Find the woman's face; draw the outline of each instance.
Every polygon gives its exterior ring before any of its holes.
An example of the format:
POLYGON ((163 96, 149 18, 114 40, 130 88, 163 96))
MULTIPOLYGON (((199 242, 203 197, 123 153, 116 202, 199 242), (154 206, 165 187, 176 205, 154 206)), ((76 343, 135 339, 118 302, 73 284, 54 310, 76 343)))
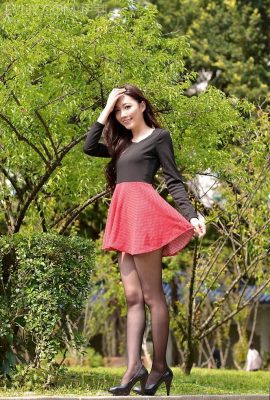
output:
POLYGON ((143 101, 140 103, 133 98, 127 95, 122 95, 117 101, 115 105, 114 110, 116 120, 126 128, 130 130, 138 124, 140 124, 143 118, 143 112, 145 108, 145 104, 143 101))

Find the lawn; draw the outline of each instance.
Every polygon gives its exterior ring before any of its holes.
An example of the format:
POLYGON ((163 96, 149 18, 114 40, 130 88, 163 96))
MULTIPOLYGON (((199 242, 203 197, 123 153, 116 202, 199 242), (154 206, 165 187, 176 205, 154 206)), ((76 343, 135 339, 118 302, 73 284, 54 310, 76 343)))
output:
MULTIPOLYGON (((190 376, 185 376, 179 368, 172 368, 174 376, 170 395, 199 394, 269 394, 270 372, 264 371, 252 372, 229 370, 215 370, 194 368, 190 376)), ((121 376, 124 372, 125 368, 95 368, 91 369, 84 367, 69 368, 66 378, 60 382, 54 389, 48 390, 36 390, 33 392, 28 392, 9 390, 4 390, 0 388, 0 396, 31 394, 57 395, 64 394, 97 395, 108 395, 106 388, 119 384, 121 376)), ((157 394, 165 395, 165 387, 163 384, 157 394)), ((136 394, 132 391, 131 394, 136 394)))

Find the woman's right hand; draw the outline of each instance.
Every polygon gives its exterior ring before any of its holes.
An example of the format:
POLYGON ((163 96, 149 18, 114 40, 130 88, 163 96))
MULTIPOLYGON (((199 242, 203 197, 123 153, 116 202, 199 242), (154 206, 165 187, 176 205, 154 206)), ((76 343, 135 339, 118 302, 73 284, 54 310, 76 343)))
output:
POLYGON ((114 108, 115 104, 120 96, 124 94, 126 90, 125 88, 113 88, 108 97, 107 102, 105 108, 110 112, 112 112, 114 108))
POLYGON ((108 97, 107 102, 105 107, 102 111, 97 120, 100 123, 105 125, 107 121, 109 114, 113 111, 115 104, 120 96, 121 96, 125 93, 126 89, 124 88, 114 88, 110 93, 108 97))

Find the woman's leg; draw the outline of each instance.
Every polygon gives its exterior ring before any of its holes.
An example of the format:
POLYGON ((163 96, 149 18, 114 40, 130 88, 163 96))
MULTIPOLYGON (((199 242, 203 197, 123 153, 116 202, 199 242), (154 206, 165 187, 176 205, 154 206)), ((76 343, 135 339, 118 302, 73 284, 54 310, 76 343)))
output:
POLYGON ((162 248, 148 253, 133 255, 134 260, 141 284, 145 303, 149 306, 151 315, 152 338, 154 351, 153 354, 153 360, 151 372, 147 381, 147 385, 151 384, 156 382, 160 376, 167 368, 166 356, 169 328, 169 315, 168 308, 162 285, 162 248))
POLYGON ((145 311, 145 305, 141 286, 140 282, 133 258, 130 254, 122 252, 118 252, 118 261, 120 269, 121 277, 123 283, 127 305, 127 350, 128 362, 127 369, 122 379, 121 384, 126 384, 137 371, 142 364, 141 361, 141 349, 146 320, 145 311))

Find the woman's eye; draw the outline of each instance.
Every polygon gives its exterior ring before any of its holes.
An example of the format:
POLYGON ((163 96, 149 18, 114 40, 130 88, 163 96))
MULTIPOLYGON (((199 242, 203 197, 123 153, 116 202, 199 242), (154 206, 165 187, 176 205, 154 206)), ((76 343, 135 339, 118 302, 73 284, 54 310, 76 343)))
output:
MULTIPOLYGON (((125 108, 130 108, 132 106, 125 106, 125 108)), ((120 111, 121 110, 115 110, 116 113, 120 111)))

